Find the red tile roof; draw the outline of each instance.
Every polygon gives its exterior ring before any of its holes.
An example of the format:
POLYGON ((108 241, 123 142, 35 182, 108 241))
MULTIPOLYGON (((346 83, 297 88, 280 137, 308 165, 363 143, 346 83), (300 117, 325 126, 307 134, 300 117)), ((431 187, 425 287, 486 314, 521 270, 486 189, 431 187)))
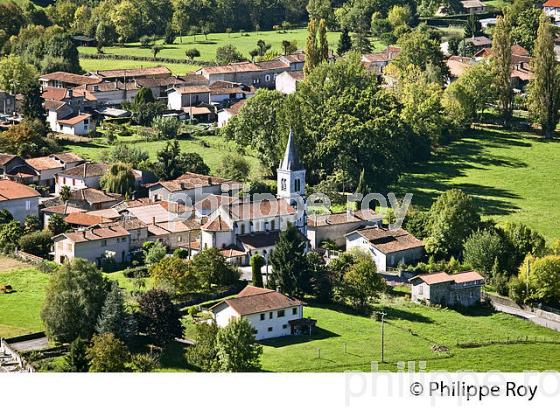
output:
POLYGON ((88 213, 74 212, 76 213, 71 213, 67 215, 64 219, 65 222, 72 225, 87 226, 91 226, 99 224, 107 221, 107 219, 101 216, 96 215, 92 215, 88 213))
POLYGON ((346 212, 336 213, 324 215, 312 215, 308 216, 308 226, 311 227, 346 224, 349 223, 354 223, 366 220, 380 220, 383 218, 378 214, 377 214, 372 210, 368 210, 364 211, 360 210, 355 212, 350 213, 346 212))
POLYGON ((420 280, 429 285, 452 282, 459 284, 460 283, 465 283, 477 281, 485 281, 482 275, 475 271, 467 271, 451 275, 445 272, 440 272, 424 274, 418 275, 410 279, 409 282, 416 280, 420 280))
POLYGON ((201 72, 205 72, 209 74, 220 74, 242 72, 255 72, 262 71, 262 68, 254 63, 247 61, 244 62, 234 63, 222 66, 207 67, 201 68, 201 72))
POLYGON ((33 189, 28 186, 6 179, 2 179, 0 182, 0 202, 4 201, 20 199, 36 197, 40 196, 39 192, 33 189))
POLYGON ((224 110, 229 112, 234 115, 238 113, 242 107, 246 104, 247 100, 245 99, 244 99, 237 102, 228 108, 225 108, 224 110))
POLYGON ((547 7, 560 8, 560 0, 548 0, 542 5, 545 7, 547 7))
POLYGON ((60 120, 58 120, 58 123, 63 125, 67 125, 71 126, 76 125, 85 120, 90 118, 92 116, 89 114, 80 114, 78 115, 60 120))
POLYGON ((41 97, 46 100, 52 100, 61 101, 65 99, 67 95, 67 90, 66 88, 54 87, 44 87, 42 92, 41 97))
POLYGON ((404 230, 400 229, 391 230, 387 228, 379 227, 374 227, 355 231, 370 242, 373 246, 381 252, 387 254, 401 251, 415 248, 419 248, 424 246, 423 242, 404 230))
POLYGON ((94 227, 82 231, 78 231, 61 234, 74 242, 78 243, 83 242, 107 239, 118 237, 122 237, 130 235, 128 231, 121 227, 116 225, 112 226, 105 227, 94 227))
POLYGON ((252 286, 248 286, 234 298, 224 300, 211 308, 212 309, 225 303, 242 316, 274 310, 285 309, 303 305, 300 300, 287 296, 273 290, 258 288, 252 286))
POLYGON ((233 220, 244 220, 257 218, 272 217, 284 215, 291 215, 296 213, 296 210, 283 199, 279 199, 275 200, 265 200, 235 203, 229 206, 229 212, 233 220))
POLYGON ((28 159, 26 161, 31 167, 38 171, 45 170, 56 169, 65 167, 60 162, 49 156, 44 157, 40 157, 28 159))
POLYGON ((210 220, 205 224, 201 227, 202 230, 214 232, 224 232, 229 231, 232 229, 230 225, 219 215, 217 217, 212 220, 210 220))
POLYGON ((171 76, 171 71, 167 67, 161 66, 151 67, 132 69, 110 70, 99 70, 91 73, 95 76, 105 78, 116 78, 127 77, 132 78, 136 77, 161 76, 171 76))
POLYGON ((65 72, 60 71, 42 75, 38 78, 41 80, 58 81, 66 83, 78 85, 91 84, 98 83, 100 80, 96 78, 65 72))

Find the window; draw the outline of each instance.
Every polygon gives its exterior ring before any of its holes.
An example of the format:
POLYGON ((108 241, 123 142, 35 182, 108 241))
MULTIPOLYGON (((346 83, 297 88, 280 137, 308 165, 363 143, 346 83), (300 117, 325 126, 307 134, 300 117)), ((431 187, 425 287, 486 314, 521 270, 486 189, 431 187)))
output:
POLYGON ((284 329, 288 328, 287 327, 287 324, 285 324, 281 327, 284 329))
POLYGON ((273 312, 269 312, 269 319, 272 319, 273 317, 273 312))
POLYGON ((266 76, 265 74, 265 81, 268 82, 271 80, 271 76, 267 74, 266 76))
POLYGON ((103 246, 107 246, 107 240, 102 240, 101 246, 102 245, 103 246))
POLYGON ((301 188, 301 184, 300 179, 295 179, 294 186, 295 191, 298 192, 299 192, 301 188))
POLYGON ((240 233, 241 235, 245 234, 245 226, 243 222, 240 226, 240 233))
POLYGON ((292 314, 295 315, 297 314, 298 310, 298 309, 299 308, 296 307, 292 308, 292 314))
POLYGON ((271 230, 275 230, 275 220, 272 220, 270 223, 270 228, 271 230))
POLYGON ((263 313, 260 314, 260 319, 261 321, 265 320, 265 314, 263 313))
POLYGON ((177 238, 177 242, 181 242, 182 240, 182 236, 178 236, 177 238))
POLYGON ((267 331, 270 332, 274 331, 273 330, 273 327, 268 327, 267 331))
POLYGON ((285 315, 285 310, 281 310, 277 311, 277 317, 284 317, 285 315))
POLYGON ((26 201, 25 205, 26 207, 26 211, 29 211, 31 208, 31 201, 26 201))
POLYGON ((287 186, 286 182, 287 182, 285 178, 282 178, 281 181, 281 189, 282 191, 286 191, 286 184, 287 186))

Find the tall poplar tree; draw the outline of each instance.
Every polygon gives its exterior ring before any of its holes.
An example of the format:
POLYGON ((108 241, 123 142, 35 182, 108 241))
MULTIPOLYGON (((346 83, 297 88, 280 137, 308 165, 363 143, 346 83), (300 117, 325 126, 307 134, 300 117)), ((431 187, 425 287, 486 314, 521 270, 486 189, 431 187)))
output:
POLYGON ((312 19, 308 22, 307 33, 307 41, 305 50, 305 54, 304 75, 307 76, 318 64, 320 59, 318 47, 317 42, 317 24, 316 20, 312 19))
POLYGON ((498 97, 498 104, 505 126, 509 124, 512 114, 513 109, 512 105, 513 97, 513 93, 511 81, 511 61, 512 57, 511 50, 512 43, 511 34, 511 25, 508 14, 506 12, 503 17, 498 17, 493 37, 492 50, 492 62, 494 78, 494 85, 496 89, 498 97))
POLYGON ((554 47, 554 33, 548 17, 543 12, 540 17, 539 25, 532 62, 532 68, 534 76, 529 85, 528 95, 530 116, 541 125, 543 135, 547 138, 551 138, 559 120, 560 90, 560 71, 555 58, 554 47))
POLYGON ((319 56, 321 62, 327 62, 329 55, 329 49, 327 35, 327 24, 325 20, 321 18, 319 25, 319 56))

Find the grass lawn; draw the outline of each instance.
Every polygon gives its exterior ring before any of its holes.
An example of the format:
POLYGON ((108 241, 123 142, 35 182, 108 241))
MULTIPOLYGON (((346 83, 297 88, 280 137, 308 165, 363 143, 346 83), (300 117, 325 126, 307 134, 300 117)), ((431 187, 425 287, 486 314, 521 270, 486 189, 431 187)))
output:
MULTIPOLYGON (((464 314, 451 310, 420 306, 399 298, 380 305, 388 314, 385 329, 385 364, 380 365, 381 369, 394 371, 398 369, 397 362, 415 361, 418 370, 418 361, 424 361, 428 371, 444 370, 452 371, 461 370, 483 371, 494 370, 511 371, 560 369, 560 334, 515 317, 483 308, 464 314), (544 341, 513 344, 497 344, 474 348, 459 348, 456 342, 477 341, 503 341, 526 336, 544 341), (440 352, 434 351, 433 346, 445 347, 448 351, 440 352), (559 344, 546 343, 555 339, 559 344)), ((358 316, 340 308, 309 306, 304 308, 304 315, 317 319, 317 332, 311 337, 289 337, 275 339, 265 343, 262 364, 265 371, 309 372, 357 370, 368 371, 371 367, 371 362, 380 360, 380 323, 370 318, 358 316)))
MULTIPOLYGON (((191 36, 178 37, 172 45, 163 44, 163 40, 157 40, 156 43, 164 47, 157 56, 163 58, 169 58, 186 59, 185 51, 194 48, 198 49, 201 55, 199 59, 203 61, 214 61, 217 48, 231 43, 243 54, 245 58, 250 59, 249 52, 257 47, 257 41, 261 39, 272 46, 272 50, 282 52, 282 40, 296 41, 298 48, 303 49, 305 46, 307 33, 306 29, 293 29, 286 32, 276 31, 269 31, 238 33, 210 33, 207 39, 202 35, 197 35, 196 40, 191 36)), ((107 47, 103 50, 107 54, 154 57, 150 48, 141 48, 139 42, 125 44, 121 47, 107 47)), ((327 36, 331 50, 336 48, 340 33, 336 32, 328 32, 327 36)), ((84 55, 97 53, 96 47, 79 47, 80 54, 84 55)), ((373 41, 374 47, 378 50, 385 48, 377 41, 373 41)))
POLYGON ((98 70, 121 69, 130 69, 151 67, 158 66, 165 66, 171 70, 174 75, 184 75, 189 72, 195 71, 201 67, 199 65, 181 64, 175 64, 158 62, 146 61, 125 60, 115 59, 103 59, 81 58, 80 61, 81 68, 88 72, 98 70))
POLYGON ((401 196, 408 192, 413 194, 412 205, 421 208, 428 208, 436 197, 444 191, 453 188, 458 188, 475 197, 485 216, 500 221, 512 221, 525 223, 545 236, 549 241, 560 238, 560 209, 557 205, 560 198, 560 175, 558 171, 558 158, 560 158, 560 140, 548 141, 529 133, 505 131, 500 129, 483 128, 474 130, 465 137, 439 150, 429 162, 417 166, 410 172, 404 175, 394 188, 401 196))
MULTIPOLYGON (((48 282, 48 274, 40 272, 33 268, 20 268, 7 271, 5 270, 0 271, 0 284, 11 285, 15 292, 8 294, 0 294, 0 337, 7 338, 39 331, 43 329, 40 312, 45 294, 45 289, 48 282)), ((3 261, 4 257, 0 257, 3 261)))
MULTIPOLYGON (((182 152, 196 152, 200 154, 213 173, 222 164, 222 159, 226 154, 237 152, 235 143, 226 141, 221 137, 215 136, 202 136, 189 139, 183 139, 179 141, 182 152)), ((100 161, 106 158, 106 152, 111 148, 104 137, 92 139, 83 139, 73 142, 64 142, 64 149, 78 154, 89 160, 100 161)), ((138 145, 142 149, 146 151, 150 154, 150 158, 154 160, 158 151, 165 147, 166 141, 147 141, 137 136, 119 136, 118 140, 125 143, 138 145)), ((258 169, 259 161, 255 156, 245 155, 254 172, 258 169)))

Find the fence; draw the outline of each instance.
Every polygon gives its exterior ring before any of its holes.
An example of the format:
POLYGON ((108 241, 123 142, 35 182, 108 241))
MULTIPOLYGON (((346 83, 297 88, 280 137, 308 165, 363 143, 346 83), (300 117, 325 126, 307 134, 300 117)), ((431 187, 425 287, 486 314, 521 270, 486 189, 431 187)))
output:
MULTIPOLYGON (((10 345, 6 340, 0 338, 0 351, 6 355, 11 356, 17 364, 17 368, 12 371, 23 372, 36 372, 35 368, 30 364, 14 349, 10 345)), ((2 367, 0 364, 0 368, 2 367)))
POLYGON ((34 264, 38 264, 43 263, 44 259, 38 256, 24 252, 20 250, 16 250, 14 253, 15 256, 23 260, 34 264))
POLYGON ((540 305, 537 307, 519 304, 508 298, 502 296, 490 294, 483 292, 482 294, 482 298, 489 301, 493 304, 495 303, 518 309, 535 314, 538 317, 552 321, 560 323, 560 311, 554 308, 542 305, 540 305))

